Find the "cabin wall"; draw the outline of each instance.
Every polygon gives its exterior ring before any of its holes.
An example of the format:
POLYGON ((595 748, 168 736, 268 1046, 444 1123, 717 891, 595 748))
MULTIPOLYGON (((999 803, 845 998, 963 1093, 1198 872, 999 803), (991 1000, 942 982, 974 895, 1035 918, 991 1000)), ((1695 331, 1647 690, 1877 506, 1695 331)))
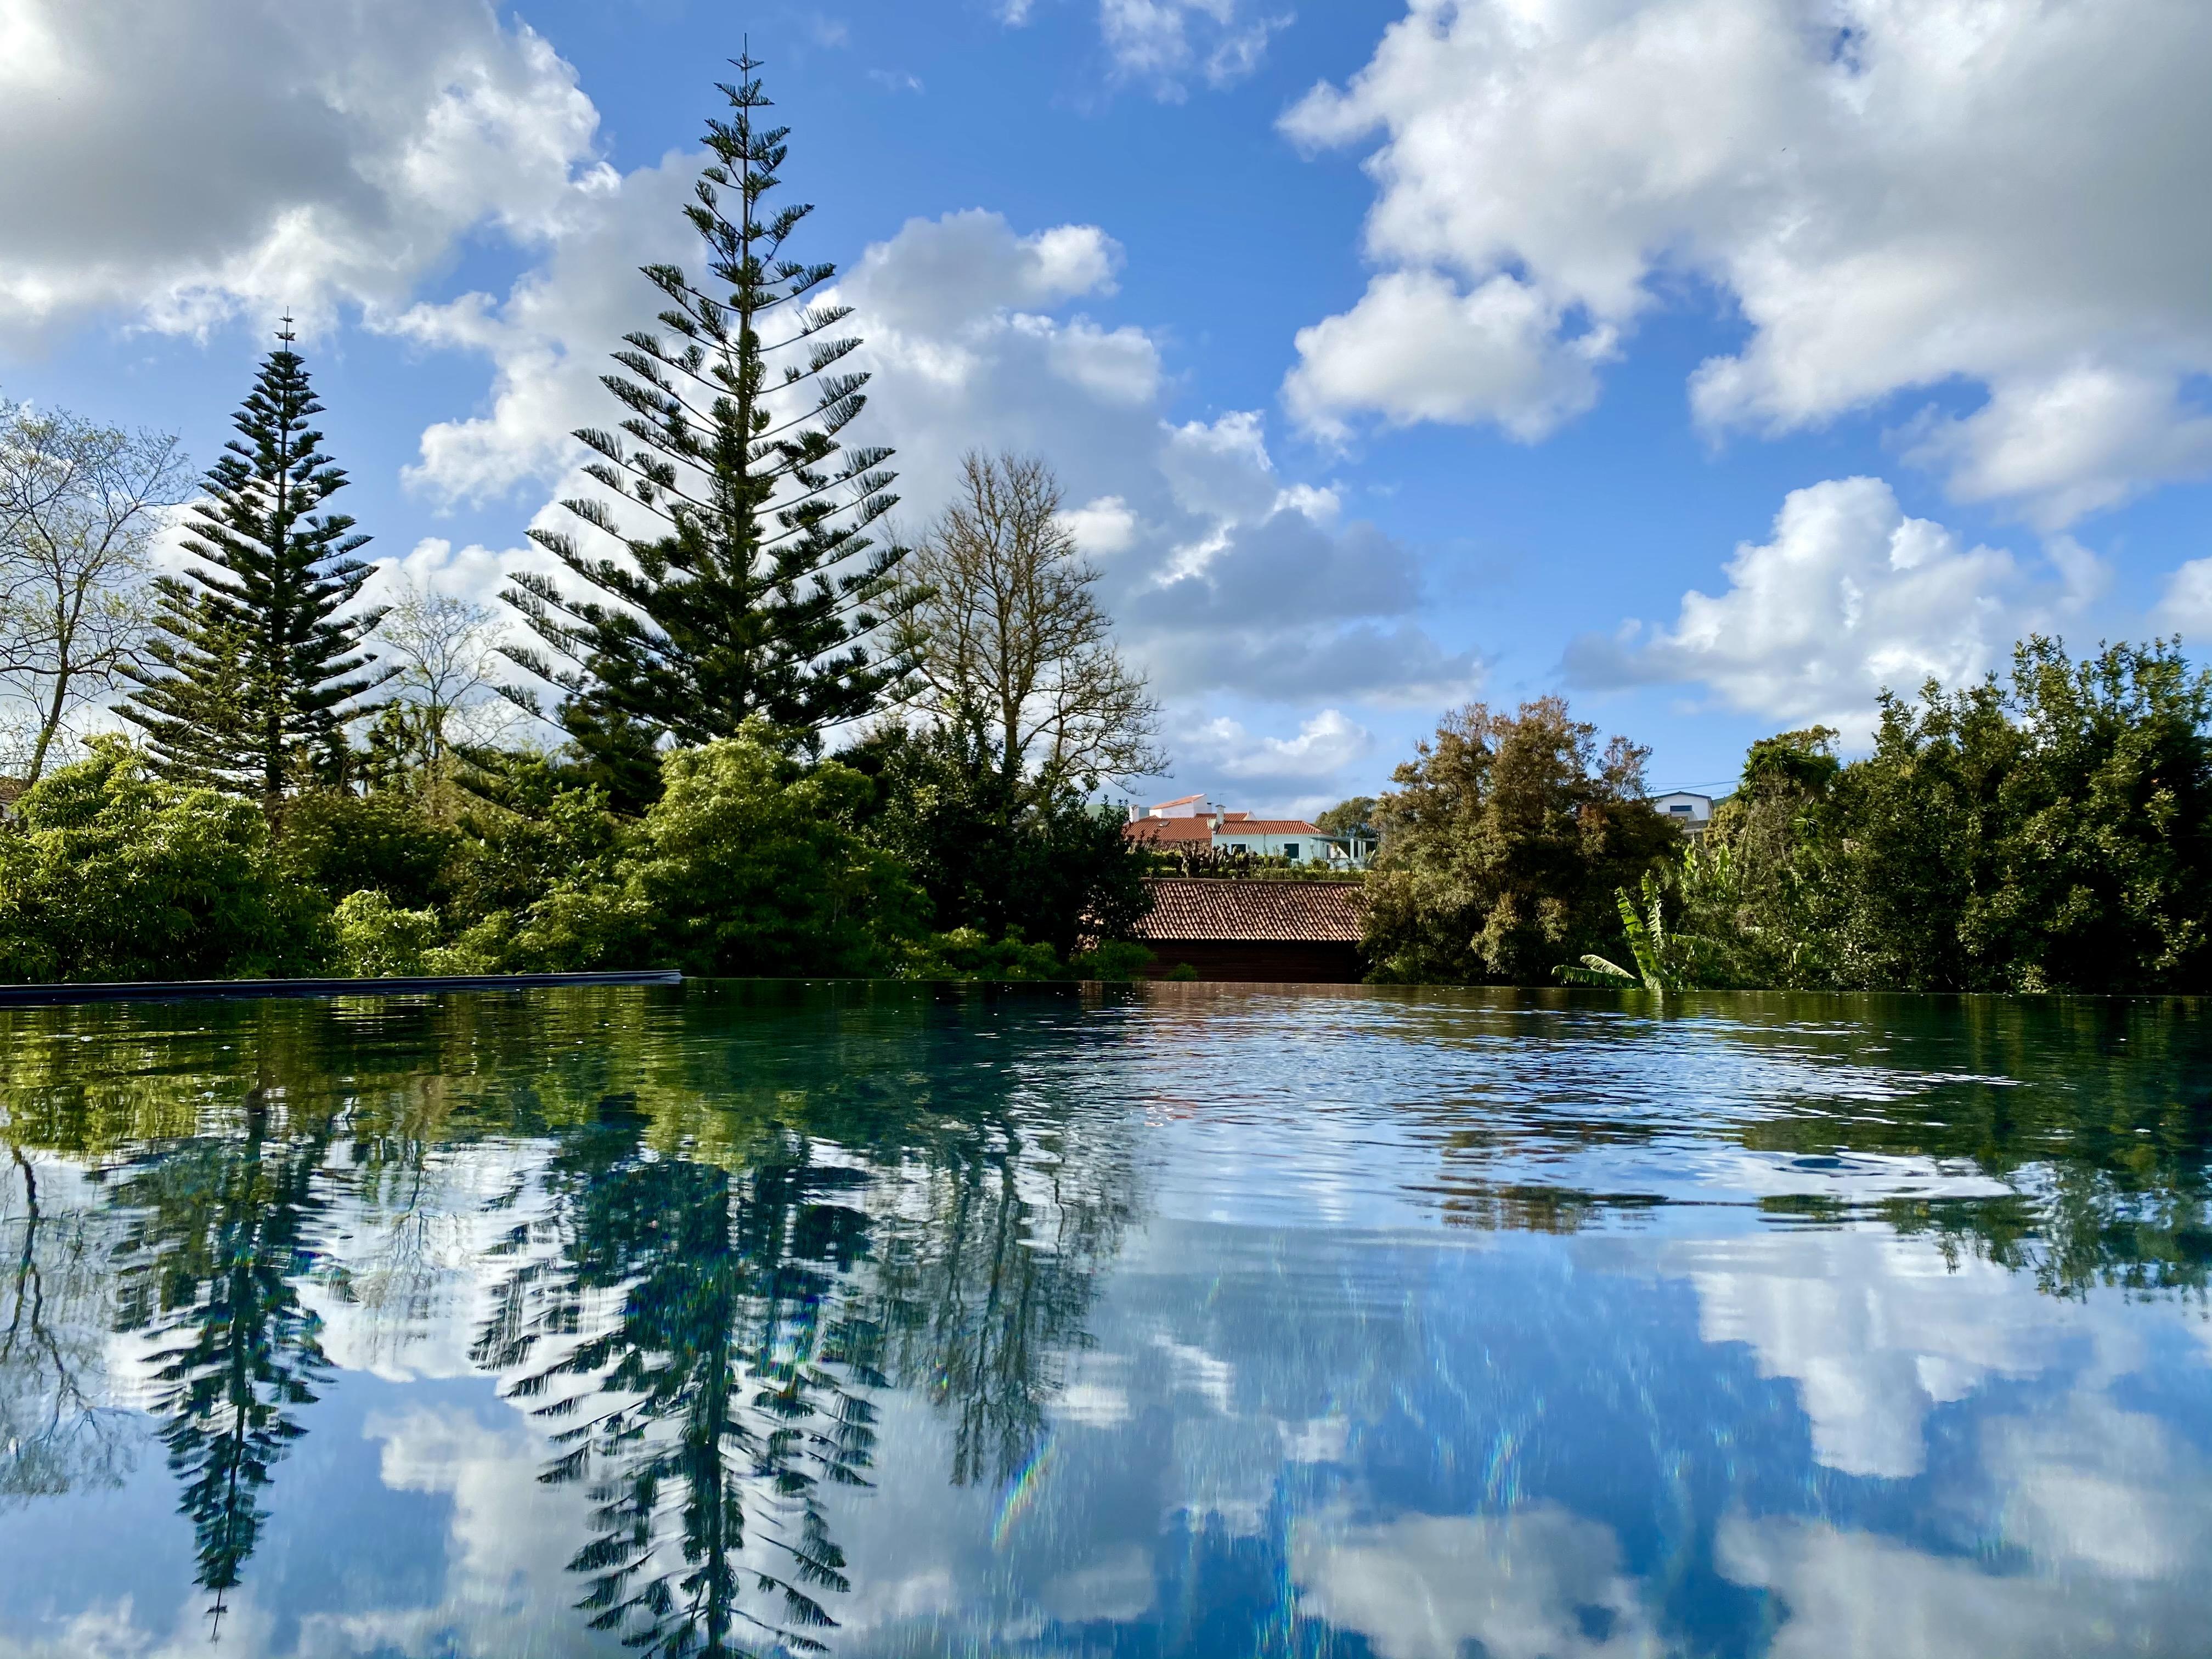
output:
POLYGON ((1180 964, 1188 963, 1203 981, 1245 982, 1356 983, 1363 978, 1357 945, 1350 942, 1171 940, 1143 940, 1153 954, 1154 963, 1146 970, 1148 978, 1163 979, 1180 964))

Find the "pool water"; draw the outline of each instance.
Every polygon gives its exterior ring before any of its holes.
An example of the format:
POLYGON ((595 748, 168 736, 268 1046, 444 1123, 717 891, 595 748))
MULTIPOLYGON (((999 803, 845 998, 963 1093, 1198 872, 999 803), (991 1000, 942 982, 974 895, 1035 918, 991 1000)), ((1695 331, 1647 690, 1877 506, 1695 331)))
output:
POLYGON ((0 1011, 0 1655, 518 1656, 713 1654, 1353 1656, 1399 1659, 2196 1655, 2212 1651, 2211 1041, 2191 1003, 1162 987, 1065 992, 697 982, 683 988, 0 1011))

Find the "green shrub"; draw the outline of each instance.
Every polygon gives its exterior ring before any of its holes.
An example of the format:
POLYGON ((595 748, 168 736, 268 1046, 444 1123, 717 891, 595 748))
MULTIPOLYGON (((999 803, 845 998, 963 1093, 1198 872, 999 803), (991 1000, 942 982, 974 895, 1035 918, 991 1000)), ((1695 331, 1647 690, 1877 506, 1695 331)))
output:
POLYGON ((1048 945, 1026 943, 1012 933, 994 941, 977 928, 964 927, 932 935, 907 945, 900 969, 901 977, 925 980, 1046 981, 1071 978, 1069 971, 1048 945))
POLYGON ((1150 948, 1133 941, 1108 940, 1070 957, 1069 966, 1075 978, 1110 981, 1129 981, 1142 978, 1153 960, 1150 948))
POLYGON ((318 895, 292 877, 270 852, 263 816, 256 805, 163 781, 152 775, 145 757, 121 738, 94 738, 88 759, 54 771, 18 801, 15 822, 0 833, 0 975, 15 981, 211 978, 303 973, 313 970, 325 936, 329 908, 318 895))
POLYGON ((739 736, 663 757, 663 792, 638 823, 608 818, 596 793, 547 788, 536 818, 518 818, 480 836, 467 890, 505 901, 463 933, 453 950, 488 969, 540 971, 660 966, 721 975, 866 975, 894 969, 907 942, 923 933, 921 901, 902 863, 859 836, 854 822, 871 792, 866 778, 834 761, 804 769, 751 729, 739 736))
POLYGON ((399 909, 383 891, 366 890, 352 893, 338 903, 333 915, 333 968, 348 976, 369 978, 412 975, 446 970, 426 967, 426 959, 435 949, 440 923, 435 911, 399 909))
POLYGON ((401 908, 441 904, 452 896, 462 842, 456 830, 428 819, 414 799, 392 791, 356 797, 330 791, 313 791, 286 804, 281 823, 279 854, 292 876, 335 902, 362 890, 380 890, 401 908))

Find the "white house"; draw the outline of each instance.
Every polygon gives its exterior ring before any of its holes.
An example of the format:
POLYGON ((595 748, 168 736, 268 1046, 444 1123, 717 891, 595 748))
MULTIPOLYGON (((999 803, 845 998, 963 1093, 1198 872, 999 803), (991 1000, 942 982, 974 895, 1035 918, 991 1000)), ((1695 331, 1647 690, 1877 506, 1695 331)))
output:
POLYGON ((1195 794, 1141 809, 1131 805, 1125 833, 1133 842, 1162 850, 1197 846, 1219 852, 1345 868, 1364 868, 1373 851, 1372 842, 1328 836, 1309 821, 1291 819, 1264 819, 1211 804, 1203 794, 1195 794))
POLYGON ((1654 810, 1678 823, 1692 839, 1701 838, 1710 824, 1715 803, 1712 797, 1688 792, 1673 792, 1650 799, 1650 804, 1654 810))

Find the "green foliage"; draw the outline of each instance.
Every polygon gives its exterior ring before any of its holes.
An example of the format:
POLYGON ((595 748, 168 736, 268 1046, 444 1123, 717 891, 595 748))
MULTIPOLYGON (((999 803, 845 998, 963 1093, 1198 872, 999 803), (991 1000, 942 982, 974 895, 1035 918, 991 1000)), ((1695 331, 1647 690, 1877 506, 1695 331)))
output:
POLYGON ((1600 755, 1595 726, 1571 720, 1564 700, 1547 696, 1506 715, 1475 704, 1447 718, 1413 761, 1396 769, 1396 790, 1381 799, 1376 815, 1384 843, 1368 881, 1367 950, 1380 980, 1412 981, 1547 980, 1560 952, 1595 953, 1613 933, 1613 894, 1679 850, 1680 832, 1645 803, 1642 771, 1645 751, 1616 737, 1600 755))
POLYGON ((895 726, 880 731, 842 757, 875 779, 877 788, 866 828, 871 840, 912 869, 927 902, 931 927, 943 933, 964 929, 995 941, 1011 935, 1039 943, 1063 959, 1089 939, 1126 939, 1149 905, 1145 856, 1122 834, 1122 820, 1097 812, 1073 783, 1007 777, 980 732, 945 727, 918 732, 895 726))
POLYGON ((524 910, 563 884, 591 885, 611 880, 624 826, 610 813, 605 791, 580 781, 576 772, 534 755, 480 757, 492 764, 479 778, 479 801, 460 821, 465 850, 456 872, 456 910, 477 920, 524 910))
POLYGON ((1090 949, 1079 951, 1069 959, 1070 968, 1075 978, 1112 982, 1130 982, 1144 977, 1154 957, 1149 947, 1134 941, 1105 940, 1090 949))
POLYGON ((143 757, 118 738, 94 738, 89 759, 54 770, 18 801, 15 823, 0 833, 0 975, 15 981, 211 978, 306 972, 313 969, 325 911, 317 896, 291 878, 271 854, 262 816, 250 805, 155 778, 143 757))
POLYGON ((1196 982, 1200 978, 1199 970, 1189 963, 1180 963, 1163 975, 1166 981, 1172 982, 1196 982))
POLYGON ((184 550, 203 563, 187 567, 187 578, 159 578, 158 636, 147 652, 157 672, 125 669, 140 687, 119 712, 144 730, 161 770, 176 779, 258 797, 274 819, 277 799, 327 768, 345 748, 343 726, 363 710, 359 700, 390 675, 360 672, 374 660, 360 647, 382 613, 350 610, 374 568, 352 556, 368 538, 353 534, 350 517, 322 510, 347 479, 318 448, 322 436, 307 424, 321 409, 288 329, 233 422, 239 434, 204 481, 205 499, 195 505, 184 550))
POLYGON ((370 890, 351 893, 338 903, 333 915, 333 969, 347 976, 368 978, 414 975, 442 970, 429 964, 429 958, 441 955, 436 949, 440 929, 438 913, 431 909, 409 910, 398 908, 383 892, 370 890))
POLYGON ((961 927, 908 945, 900 969, 902 977, 923 980, 1045 981, 1071 978, 1070 971, 1048 945, 1026 943, 1012 933, 994 940, 976 928, 961 927))
POLYGON ((833 761, 804 768, 784 754, 763 724, 753 722, 738 736, 665 757, 662 794, 637 824, 608 819, 595 792, 549 788, 544 818, 503 826, 484 852, 474 890, 523 901, 493 912, 456 940, 457 959, 520 971, 670 966, 702 975, 864 975, 889 969, 900 942, 921 932, 921 901, 900 862, 861 838, 855 825, 872 792, 864 776, 833 761), (582 854, 577 868, 558 868, 569 852, 582 854), (532 892, 531 878, 553 878, 532 892))
POLYGON ((623 895, 664 919, 661 947, 673 964, 697 973, 863 975, 882 965, 886 942, 912 932, 921 900, 899 862, 861 839, 855 827, 872 793, 865 777, 832 761, 804 769, 779 752, 765 724, 756 723, 736 738, 672 754, 663 764, 663 795, 647 815, 643 835, 623 869, 623 895))
POLYGON ((1632 970, 1596 953, 1584 953, 1578 964, 1560 964, 1553 970, 1563 981, 1571 984, 1615 988, 1638 988, 1664 994, 1711 982, 1713 960, 1717 954, 1713 941, 1668 927, 1664 908, 1669 878, 1656 869, 1645 872, 1641 885, 1642 909, 1624 889, 1615 889, 1616 907, 1630 950, 1632 970))
POLYGON ((903 549, 873 545, 864 530, 894 505, 887 448, 842 449, 836 437, 863 409, 865 375, 835 369, 861 342, 830 334, 851 308, 806 302, 835 273, 834 266, 792 262, 784 247, 811 209, 801 204, 769 210, 787 130, 755 125, 769 103, 746 58, 738 86, 722 86, 730 116, 709 122, 704 144, 711 155, 684 214, 708 251, 706 275, 696 283, 672 264, 644 268, 666 307, 657 320, 670 333, 630 332, 605 385, 629 413, 617 433, 586 429, 575 434, 596 456, 585 471, 621 504, 588 498, 563 503, 592 536, 618 544, 623 556, 608 559, 558 531, 530 531, 584 592, 532 573, 514 573, 507 595, 549 653, 516 649, 514 659, 564 693, 556 715, 596 781, 623 811, 641 809, 661 781, 653 757, 663 739, 693 746, 734 736, 749 720, 763 720, 783 747, 809 747, 822 727, 864 717, 900 670, 875 662, 865 645, 903 549), (636 537, 617 526, 658 520, 654 533, 636 537))
POLYGON ((1128 941, 1106 941, 1062 959, 1047 944, 1025 942, 1012 933, 994 941, 975 928, 962 927, 908 943, 902 950, 899 976, 916 980, 1016 981, 1129 981, 1140 977, 1152 958, 1147 947, 1128 941))
POLYGON ((297 879, 335 902, 362 890, 374 889, 402 906, 432 907, 447 899, 453 888, 463 843, 459 831, 430 820, 415 800, 403 794, 380 792, 362 797, 320 789, 301 794, 284 806, 280 854, 285 866, 297 879))
POLYGON ((1978 991, 2199 991, 2212 986, 2212 677, 2191 672, 2174 644, 2116 645, 2075 663, 2058 641, 2036 636, 2019 646, 2010 678, 1948 692, 1931 681, 1914 702, 1884 694, 1873 752, 1845 767, 1833 763, 1831 732, 1793 733, 1753 746, 1739 796, 1716 815, 1712 836, 1732 859, 1731 893, 1708 895, 1704 925, 1726 935, 1741 982, 1823 988, 1978 991))
POLYGON ((1376 834, 1374 821, 1377 800, 1368 797, 1353 797, 1346 799, 1327 810, 1313 820, 1316 827, 1327 836, 1373 840, 1376 834))

